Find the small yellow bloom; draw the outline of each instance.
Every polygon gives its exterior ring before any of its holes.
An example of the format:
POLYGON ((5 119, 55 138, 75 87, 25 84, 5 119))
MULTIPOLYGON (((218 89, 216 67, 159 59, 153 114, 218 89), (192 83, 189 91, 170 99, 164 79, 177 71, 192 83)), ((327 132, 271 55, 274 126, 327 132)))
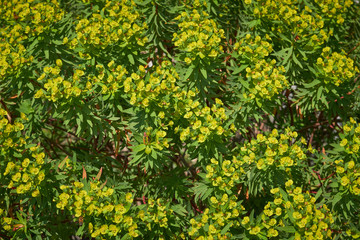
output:
POLYGON ((350 181, 347 176, 343 176, 341 179, 341 185, 345 186, 349 184, 350 181))
POLYGON ((128 192, 130 193, 127 193, 125 199, 126 197, 126 202, 132 203, 133 202, 132 193, 128 192))
POLYGON ((57 59, 56 61, 56 65, 60 67, 63 65, 61 64, 63 64, 61 59, 57 59))
POLYGON ((253 235, 257 235, 260 231, 261 230, 259 226, 256 226, 252 228, 250 228, 252 229, 248 232, 253 235))

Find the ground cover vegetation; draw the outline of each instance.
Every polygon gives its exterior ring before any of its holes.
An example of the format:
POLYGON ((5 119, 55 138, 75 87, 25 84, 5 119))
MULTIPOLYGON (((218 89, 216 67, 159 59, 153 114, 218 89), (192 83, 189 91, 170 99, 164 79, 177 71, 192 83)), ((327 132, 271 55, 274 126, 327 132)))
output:
POLYGON ((193 0, 0 0, 0 239, 284 239, 351 239, 360 237, 360 101, 359 69, 360 39, 360 6, 358 1, 344 0, 193 0))

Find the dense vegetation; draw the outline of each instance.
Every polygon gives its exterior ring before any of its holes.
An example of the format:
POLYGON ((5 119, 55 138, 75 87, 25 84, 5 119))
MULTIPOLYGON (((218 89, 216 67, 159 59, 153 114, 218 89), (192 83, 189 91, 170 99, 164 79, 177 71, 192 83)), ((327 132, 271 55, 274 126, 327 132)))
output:
POLYGON ((68 239, 76 237, 86 239, 349 239, 360 237, 360 93, 359 75, 360 33, 360 6, 358 1, 344 0, 194 0, 0 0, 0 239, 68 239))

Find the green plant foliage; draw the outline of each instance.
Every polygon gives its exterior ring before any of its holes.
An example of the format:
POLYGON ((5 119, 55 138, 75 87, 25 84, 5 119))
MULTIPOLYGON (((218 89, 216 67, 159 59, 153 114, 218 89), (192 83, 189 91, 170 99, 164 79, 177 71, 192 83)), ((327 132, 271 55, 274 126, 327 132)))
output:
POLYGON ((360 3, 355 0, 223 0, 162 0, 0 0, 0 239, 195 239, 199 240, 226 239, 360 239, 360 60, 360 3))

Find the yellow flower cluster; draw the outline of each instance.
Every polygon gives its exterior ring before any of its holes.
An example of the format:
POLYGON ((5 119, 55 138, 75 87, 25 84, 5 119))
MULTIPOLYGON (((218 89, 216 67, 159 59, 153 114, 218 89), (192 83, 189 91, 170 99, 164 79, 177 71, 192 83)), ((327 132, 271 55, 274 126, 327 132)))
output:
MULTIPOLYGON (((25 65, 23 64, 28 63, 34 60, 32 56, 28 58, 25 57, 26 51, 25 47, 23 45, 19 44, 12 44, 4 40, 0 42, 0 81, 6 80, 5 79, 10 76, 15 75, 19 72, 19 70, 25 65)), ((1 36, 0 39, 1 41, 1 36)))
POLYGON ((279 134, 275 128, 267 137, 259 133, 256 140, 254 139, 240 147, 240 152, 236 156, 234 155, 232 160, 224 160, 219 165, 219 161, 212 159, 210 164, 206 166, 206 178, 210 180, 212 185, 217 187, 221 190, 230 190, 238 184, 246 175, 246 171, 255 166, 259 170, 264 171, 269 168, 274 168, 287 170, 306 159, 306 149, 302 146, 306 144, 303 138, 301 142, 297 141, 293 142, 297 137, 297 133, 287 129, 285 134, 279 134))
POLYGON ((213 186, 217 187, 217 191, 209 199, 209 208, 207 208, 198 216, 190 220, 191 226, 188 233, 193 239, 231 239, 232 237, 230 230, 223 232, 224 227, 229 225, 229 229, 234 228, 238 229, 241 225, 240 222, 241 216, 245 214, 245 208, 240 203, 236 195, 234 194, 228 195, 230 189, 238 183, 243 170, 237 168, 238 161, 234 158, 234 161, 225 160, 220 163, 212 157, 211 162, 206 168, 207 173, 206 178, 210 180, 213 186))
POLYGON ((180 133, 180 140, 184 142, 190 138, 196 140, 202 143, 212 136, 218 136, 229 133, 222 126, 224 121, 229 118, 225 113, 221 99, 215 99, 215 103, 210 107, 204 106, 196 99, 196 93, 191 90, 187 91, 181 91, 180 87, 175 84, 179 77, 177 72, 170 62, 166 60, 162 62, 160 66, 153 67, 146 71, 144 67, 140 65, 138 73, 132 73, 124 82, 124 90, 130 98, 130 104, 148 109, 150 105, 154 109, 160 109, 157 113, 157 118, 160 128, 156 131, 152 129, 148 136, 156 134, 157 145, 168 147, 167 139, 165 137, 169 128, 174 125, 174 121, 181 119, 186 119, 189 123, 189 127, 185 128, 178 126, 175 129, 175 133, 180 133), (164 114, 169 111, 173 113, 171 119, 164 114), (165 140, 162 144, 159 139, 165 140))
POLYGON ((146 210, 141 210, 137 213, 137 217, 144 223, 149 231, 151 231, 155 228, 157 228, 157 226, 161 228, 168 229, 168 222, 170 218, 172 218, 173 214, 173 210, 169 207, 165 200, 164 200, 160 198, 155 200, 149 197, 146 210))
POLYGON ((48 66, 44 67, 43 72, 37 80, 38 82, 43 83, 44 89, 39 89, 34 96, 34 98, 46 98, 51 101, 55 102, 63 98, 67 98, 75 96, 80 96, 82 89, 78 87, 78 83, 81 77, 85 75, 84 71, 80 70, 75 70, 73 77, 73 84, 69 81, 65 80, 63 76, 60 75, 62 62, 59 58, 54 67, 48 66))
POLYGON ((223 232, 224 227, 229 225, 231 229, 231 227, 238 228, 240 225, 240 221, 239 223, 240 216, 244 214, 244 207, 237 202, 237 197, 234 195, 230 196, 225 193, 217 197, 213 195, 210 199, 210 208, 206 208, 202 214, 190 220, 191 227, 189 228, 188 233, 192 239, 199 239, 203 240, 208 239, 231 239, 232 235, 229 231, 223 232))
POLYGON ((235 186, 239 181, 245 172, 242 166, 242 162, 237 160, 235 156, 234 155, 232 161, 228 160, 224 160, 220 165, 219 163, 216 159, 212 158, 210 164, 206 166, 206 172, 207 170, 206 178, 210 180, 211 181, 213 186, 217 186, 221 190, 229 190, 235 186))
POLYGON ((198 57, 198 56, 202 59, 206 57, 215 58, 224 50, 221 45, 221 41, 224 37, 224 29, 218 29, 217 25, 214 20, 212 20, 206 12, 193 9, 190 14, 186 11, 181 13, 175 20, 178 21, 179 32, 173 34, 173 41, 175 46, 189 54, 187 54, 184 60, 188 65, 198 57))
POLYGON ((135 10, 136 3, 132 0, 113 1, 107 0, 105 6, 101 11, 105 14, 93 13, 89 19, 81 19, 75 29, 76 29, 77 37, 73 39, 70 43, 71 48, 74 48, 79 43, 85 47, 88 51, 92 53, 96 50, 103 50, 109 46, 120 47, 124 47, 136 44, 142 46, 149 40, 144 35, 147 24, 140 19, 140 14, 135 10))
POLYGON ((90 4, 88 3, 95 4, 93 3, 105 4, 106 2, 106 0, 82 0, 83 3, 90 4))
MULTIPOLYGON (((13 218, 9 217, 3 217, 0 219, 0 223, 4 230, 7 231, 11 230, 13 225, 11 224, 14 223, 13 218)), ((6 212, 2 209, 0 209, 0 213, 1 212, 0 216, 4 214, 6 212)))
POLYGON ((40 193, 38 187, 45 177, 45 173, 43 169, 45 154, 39 150, 39 147, 32 147, 28 150, 23 148, 27 141, 24 138, 19 136, 20 132, 24 129, 23 120, 27 119, 25 115, 21 113, 21 119, 15 119, 13 124, 9 123, 5 117, 7 113, 4 109, 0 108, 0 151, 6 156, 3 162, 5 168, 1 171, 1 175, 5 177, 1 182, 9 189, 13 189, 18 194, 23 194, 31 192, 33 197, 37 197, 40 193), (13 158, 9 153, 9 148, 22 155, 22 159, 13 158))
POLYGON ((292 132, 289 128, 285 130, 285 134, 279 134, 275 128, 268 137, 267 137, 262 134, 258 134, 256 140, 253 140, 247 143, 242 147, 240 152, 241 160, 242 164, 249 164, 255 163, 258 169, 265 170, 270 167, 273 166, 280 169, 285 169, 296 165, 307 158, 306 153, 307 149, 303 147, 307 142, 303 139, 300 141, 295 141, 293 144, 292 141, 296 139, 298 135, 296 132, 292 132))
POLYGON ((326 84, 333 84, 337 86, 344 82, 352 80, 356 73, 359 72, 358 67, 354 66, 354 62, 351 58, 347 57, 345 52, 337 53, 332 51, 330 47, 325 47, 322 51, 321 57, 318 58, 316 65, 318 68, 318 77, 326 84))
MULTIPOLYGON (((180 88, 176 86, 176 82, 179 78, 179 75, 169 60, 164 60, 158 65, 147 69, 143 66, 139 66, 138 71, 133 73, 128 77, 127 77, 123 83, 124 91, 128 95, 130 104, 148 111, 149 109, 153 109, 156 114, 156 121, 153 123, 159 127, 155 129, 149 127, 146 132, 146 143, 148 146, 146 151, 147 155, 151 153, 151 149, 150 145, 160 150, 169 147, 168 138, 165 138, 170 127, 174 125, 174 121, 164 112, 171 112, 175 115, 179 115, 178 111, 174 109, 174 101, 176 98, 176 93, 180 92, 180 88)), ((182 99, 178 99, 177 100, 182 101, 182 99)))
POLYGON ((271 99, 275 96, 281 91, 288 86, 287 78, 282 74, 285 73, 285 68, 282 66, 275 68, 276 60, 272 59, 274 60, 269 61, 261 60, 256 64, 255 68, 249 68, 251 67, 246 68, 246 72, 247 72, 246 76, 248 80, 252 85, 249 89, 249 93, 246 97, 253 99, 271 99))
POLYGON ((81 217, 83 218, 84 223, 88 223, 88 228, 92 238, 103 237, 111 237, 116 235, 123 230, 127 231, 130 236, 134 237, 138 237, 137 229, 137 225, 132 217, 126 215, 133 201, 133 195, 129 192, 125 195, 123 199, 115 200, 113 193, 114 193, 114 189, 101 186, 99 181, 90 182, 89 187, 87 187, 81 182, 76 181, 69 185, 63 185, 59 188, 63 191, 58 197, 54 198, 57 208, 69 210, 75 217, 77 219, 81 217), (106 224, 102 224, 103 221, 95 221, 101 218, 106 219, 106 224))
MULTIPOLYGON (((267 99, 271 99, 288 86, 288 82, 286 78, 283 74, 286 72, 284 66, 276 67, 276 60, 272 60, 265 58, 273 51, 272 46, 269 42, 264 40, 260 36, 252 37, 249 33, 243 38, 234 44, 234 48, 237 52, 239 54, 240 64, 249 66, 246 69, 246 76, 248 84, 243 86, 248 89, 243 95, 246 100, 246 98, 253 99, 257 99, 259 102, 267 99)), ((266 36, 267 40, 271 40, 270 36, 266 36)))
POLYGON ((165 148, 169 148, 169 138, 166 137, 169 124, 165 125, 162 125, 156 129, 151 128, 153 127, 148 127, 146 133, 145 143, 147 146, 145 150, 145 154, 150 154, 153 148, 153 147, 161 151, 165 148))
POLYGON ((340 146, 344 148, 344 151, 342 155, 343 159, 336 160, 335 163, 336 169, 336 173, 340 183, 344 188, 349 190, 352 194, 359 196, 360 194, 360 165, 358 160, 360 156, 360 125, 355 120, 351 118, 349 123, 343 126, 344 132, 344 136, 341 136, 340 146))
MULTIPOLYGON (((271 28, 272 31, 277 31, 281 33, 289 32, 297 34, 295 41, 299 38, 303 39, 307 38, 310 40, 307 45, 309 46, 322 45, 326 41, 332 33, 331 29, 328 33, 323 30, 324 24, 322 17, 318 14, 314 14, 312 10, 307 6, 300 9, 298 0, 284 0, 280 1, 266 0, 255 0, 251 9, 254 16, 264 22, 270 21, 275 23, 271 28)), ((253 1, 245 1, 249 4, 253 1)))
POLYGON ((205 0, 185 0, 183 5, 188 8, 191 9, 196 8, 194 9, 199 9, 203 7, 207 8, 207 1, 205 0))
POLYGON ((2 41, 6 41, 11 44, 18 44, 27 39, 30 31, 30 27, 28 26, 24 28, 23 28, 21 24, 12 25, 8 24, 8 25, 2 28, 0 28, 0 38, 2 41))
POLYGON ((21 118, 19 119, 20 118, 15 119, 13 124, 10 123, 7 117, 8 114, 7 111, 0 106, 0 143, 1 151, 2 153, 6 151, 7 149, 12 148, 22 147, 26 142, 24 138, 20 137, 19 138, 17 137, 18 133, 24 129, 23 120, 27 119, 25 115, 26 114, 21 114, 21 118), (15 141, 14 143, 14 139, 16 139, 15 141))
POLYGON ((131 97, 130 104, 144 108, 148 108, 151 103, 155 107, 159 107, 165 110, 171 105, 168 101, 164 101, 164 97, 169 95, 178 91, 180 89, 175 84, 179 77, 179 76, 175 69, 169 60, 165 60, 158 66, 151 68, 146 72, 145 66, 140 66, 138 73, 132 73, 130 78, 128 76, 124 82, 124 91, 131 97))
POLYGON ((3 19, 12 24, 14 24, 14 26, 7 30, 14 34, 11 36, 12 40, 10 43, 15 40, 17 42, 21 41, 25 39, 29 36, 39 35, 43 32, 51 29, 51 25, 59 21, 63 18, 64 14, 63 10, 60 8, 59 4, 56 0, 52 0, 48 2, 44 1, 34 0, 0 0, 0 19, 3 19))
MULTIPOLYGON (((182 117, 188 120, 190 126, 186 128, 181 128, 179 127, 175 128, 175 132, 180 131, 180 140, 184 142, 189 139, 196 140, 201 143, 205 142, 206 140, 210 138, 228 134, 229 132, 222 127, 224 121, 225 121, 229 118, 225 113, 225 109, 221 100, 216 98, 214 104, 210 107, 207 106, 203 107, 199 101, 193 101, 191 98, 195 96, 195 93, 190 90, 186 93, 189 97, 185 103, 182 117)), ((182 95, 186 94, 182 91, 182 95)))
POLYGON ((10 180, 7 187, 11 189, 16 189, 16 194, 23 194, 31 192, 33 197, 36 197, 40 195, 40 192, 38 187, 45 178, 45 172, 41 169, 45 162, 44 163, 45 153, 36 151, 39 148, 32 148, 29 150, 33 151, 30 158, 24 158, 22 162, 9 161, 3 174, 5 176, 9 175, 10 180))
POLYGON ((107 69, 101 64, 96 65, 94 71, 85 77, 86 68, 82 66, 78 66, 74 71, 71 77, 65 80, 61 73, 62 61, 59 59, 56 60, 56 65, 52 67, 48 66, 44 67, 43 72, 37 80, 43 84, 43 89, 39 89, 34 96, 36 98, 45 98, 54 102, 64 98, 78 97, 82 95, 92 94, 94 92, 98 92, 102 94, 112 94, 117 92, 122 86, 128 72, 125 68, 120 65, 115 66, 114 61, 108 63, 109 70, 107 69))
POLYGON ((315 0, 315 4, 316 2, 320 7, 321 8, 321 12, 330 18, 334 18, 336 19, 336 23, 341 24, 345 21, 344 20, 343 16, 353 4, 353 1, 349 0, 315 0))
MULTIPOLYGON (((265 205, 262 216, 261 217, 262 221, 260 225, 257 225, 257 231, 251 233, 255 235, 263 232, 269 238, 278 236, 278 231, 274 229, 280 227, 289 226, 293 226, 295 230, 295 240, 306 239, 331 239, 332 235, 331 226, 334 222, 333 214, 328 207, 324 204, 319 207, 316 203, 316 199, 307 192, 304 193, 300 187, 295 187, 292 180, 288 180, 285 184, 287 193, 283 192, 278 188, 271 189, 271 193, 274 195, 274 200, 265 205)), ((251 232, 250 226, 245 224, 244 226, 251 232)))
POLYGON ((122 87, 125 81, 128 71, 121 65, 116 65, 113 60, 107 64, 108 70, 104 65, 100 64, 96 65, 95 74, 93 73, 87 74, 87 81, 85 85, 85 89, 90 92, 95 90, 98 85, 101 90, 97 90, 103 94, 113 94, 119 91, 122 87))
POLYGON ((345 163, 344 160, 340 159, 335 161, 337 175, 340 180, 340 184, 347 189, 349 189, 352 194, 359 196, 360 194, 360 173, 359 175, 360 168, 359 164, 354 164, 356 163, 352 160, 350 161, 345 163))
POLYGON ((267 35, 265 36, 266 40, 263 39, 259 36, 251 36, 251 34, 246 34, 246 36, 242 38, 234 44, 234 48, 241 57, 241 62, 245 64, 250 64, 255 63, 259 60, 269 56, 270 52, 271 54, 273 50, 272 44, 268 41, 271 41, 271 38, 267 35))

